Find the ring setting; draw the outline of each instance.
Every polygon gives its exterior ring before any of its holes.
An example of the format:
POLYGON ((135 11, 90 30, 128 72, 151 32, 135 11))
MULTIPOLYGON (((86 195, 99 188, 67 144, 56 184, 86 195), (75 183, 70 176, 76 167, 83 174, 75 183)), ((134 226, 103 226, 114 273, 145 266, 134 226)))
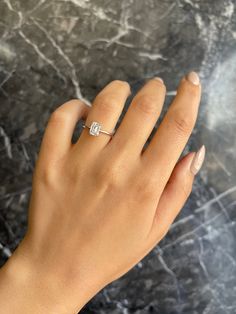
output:
POLYGON ((114 130, 113 132, 108 132, 104 130, 102 130, 102 126, 99 122, 95 121, 92 121, 91 125, 89 126, 88 126, 84 124, 83 127, 84 128, 86 128, 86 126, 89 130, 89 134, 93 136, 99 136, 101 132, 102 133, 112 136, 114 134, 114 130))
POLYGON ((97 123, 99 122, 93 121, 91 125, 89 130, 89 134, 94 136, 98 136, 101 129, 101 124, 97 123))

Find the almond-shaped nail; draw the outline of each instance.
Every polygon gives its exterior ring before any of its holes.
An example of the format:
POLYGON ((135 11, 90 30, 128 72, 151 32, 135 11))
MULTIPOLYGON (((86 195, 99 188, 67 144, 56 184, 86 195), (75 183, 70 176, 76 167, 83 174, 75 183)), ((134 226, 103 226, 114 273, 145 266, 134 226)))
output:
POLYGON ((193 71, 189 73, 188 73, 186 77, 186 79, 195 85, 199 85, 200 81, 200 79, 197 73, 193 71))
POLYGON ((205 156, 205 152, 206 150, 204 144, 198 151, 195 155, 190 167, 190 171, 195 175, 198 173, 202 166, 205 156))
POLYGON ((154 77, 154 79, 160 81, 162 83, 164 83, 163 79, 159 77, 154 77))

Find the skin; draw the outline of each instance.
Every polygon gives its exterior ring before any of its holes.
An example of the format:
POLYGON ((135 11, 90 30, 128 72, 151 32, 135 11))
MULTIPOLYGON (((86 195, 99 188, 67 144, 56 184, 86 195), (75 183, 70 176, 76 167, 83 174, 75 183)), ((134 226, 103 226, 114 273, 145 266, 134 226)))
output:
POLYGON ((114 136, 101 135, 97 137, 89 135, 88 129, 84 129, 76 143, 72 144, 71 139, 76 123, 83 118, 88 126, 93 121, 99 121, 105 130, 111 131, 116 125, 130 91, 129 83, 117 80, 108 84, 96 97, 91 108, 79 100, 72 100, 58 107, 50 116, 41 145, 33 177, 32 192, 29 207, 28 228, 25 236, 11 257, 0 270, 0 295, 1 311, 5 313, 39 314, 44 313, 62 314, 77 313, 97 293, 109 283, 121 277, 151 251, 165 235, 190 194, 195 175, 190 171, 190 165, 194 157, 194 151, 179 161, 181 154, 193 129, 197 116, 201 92, 201 85, 195 85, 184 77, 180 82, 176 96, 156 133, 145 150, 143 148, 161 112, 166 92, 165 84, 156 79, 149 80, 135 96, 114 136))

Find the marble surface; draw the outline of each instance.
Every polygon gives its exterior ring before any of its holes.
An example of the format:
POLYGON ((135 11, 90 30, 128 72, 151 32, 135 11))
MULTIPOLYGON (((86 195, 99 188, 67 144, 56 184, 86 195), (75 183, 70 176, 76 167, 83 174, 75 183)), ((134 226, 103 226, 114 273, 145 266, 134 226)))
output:
MULTIPOLYGON (((123 277, 106 287, 85 306, 82 313, 137 314, 155 313, 168 314, 236 314, 236 169, 236 122, 236 4, 234 0, 174 0, 135 0, 119 1, 97 0, 0 0, 0 206, 0 259, 1 265, 7 260, 24 235, 27 223, 27 208, 31 190, 32 173, 46 122, 51 112, 60 104, 74 96, 90 101, 103 86, 113 79, 122 79, 130 82, 134 92, 150 77, 157 75, 164 78, 168 90, 165 108, 167 108, 175 93, 178 82, 182 75, 193 69, 200 73, 203 87, 203 96, 197 124, 185 151, 194 150, 204 143, 207 149, 206 160, 202 170, 196 179, 191 196, 167 235, 155 249, 123 277)), ((76 139, 81 129, 79 125, 74 134, 76 139)))

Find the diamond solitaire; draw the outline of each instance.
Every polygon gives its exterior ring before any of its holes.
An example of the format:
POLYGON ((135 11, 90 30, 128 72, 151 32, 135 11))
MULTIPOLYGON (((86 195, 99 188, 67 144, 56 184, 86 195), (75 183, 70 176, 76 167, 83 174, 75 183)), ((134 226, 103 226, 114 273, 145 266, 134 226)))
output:
POLYGON ((89 134, 93 136, 99 136, 101 132, 102 133, 110 136, 113 136, 115 132, 115 130, 111 131, 113 132, 108 132, 104 130, 101 129, 101 124, 99 122, 93 121, 91 124, 91 126, 88 126, 84 124, 81 126, 84 128, 88 128, 89 130, 89 134))
POLYGON ((93 123, 92 121, 92 123, 89 130, 89 134, 94 136, 98 136, 101 129, 101 124, 98 124, 100 123, 94 121, 93 123))

